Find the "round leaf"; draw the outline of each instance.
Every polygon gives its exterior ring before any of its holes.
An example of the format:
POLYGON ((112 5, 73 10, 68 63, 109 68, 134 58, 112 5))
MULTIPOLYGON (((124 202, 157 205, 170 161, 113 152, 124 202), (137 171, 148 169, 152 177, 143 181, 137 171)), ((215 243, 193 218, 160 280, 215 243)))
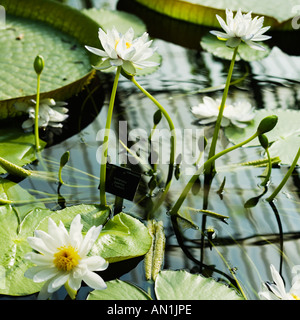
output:
POLYGON ((155 284, 155 293, 158 300, 242 300, 243 298, 233 289, 228 287, 228 286, 218 282, 211 278, 206 278, 200 275, 192 274, 182 270, 180 271, 174 271, 167 270, 159 272, 155 284))
POLYGON ((291 20, 295 16, 295 12, 291 9, 296 7, 299 3, 298 0, 288 0, 284 3, 280 0, 275 0, 271 2, 256 0, 241 1, 237 0, 221 0, 217 1, 213 0, 191 0, 187 1, 177 0, 136 0, 140 3, 151 9, 174 18, 190 22, 209 26, 220 27, 215 16, 217 14, 225 18, 224 9, 229 8, 236 11, 240 8, 247 13, 251 11, 255 14, 265 16, 265 25, 269 25, 275 28, 281 28, 292 29, 291 20))
POLYGON ((94 290, 88 295, 87 300, 152 300, 144 291, 132 284, 119 280, 113 280, 106 283, 108 287, 104 290, 94 290))
MULTIPOLYGON (((35 142, 35 138, 33 133, 24 133, 20 126, 18 129, 10 124, 9 126, 5 126, 0 129, 0 153, 1 157, 10 162, 14 164, 19 166, 23 166, 36 160, 35 142)), ((46 144, 44 141, 40 140, 40 146, 43 148, 46 144)), ((7 172, 0 165, 0 174, 7 172)))
POLYGON ((0 55, 2 64, 0 80, 0 118, 5 118, 9 116, 15 116, 17 112, 12 104, 18 100, 24 100, 35 99, 36 91, 36 75, 33 65, 36 55, 43 55, 45 62, 45 66, 41 75, 41 98, 49 97, 59 100, 67 99, 82 89, 95 73, 91 66, 91 62, 96 63, 100 60, 90 55, 82 44, 95 45, 97 41, 98 24, 77 10, 59 3, 47 0, 42 2, 35 0, 5 0, 0 3, 6 9, 6 28, 1 30, 0 37, 1 51, 0 55))
POLYGON ((138 219, 134 218, 127 214, 121 212, 108 221, 108 222, 103 229, 98 239, 92 249, 92 253, 96 255, 98 254, 110 262, 116 262, 135 257, 141 256, 147 253, 152 243, 152 239, 145 225, 141 223, 138 219))
MULTIPOLYGON (((233 49, 227 46, 225 41, 221 41, 216 37, 212 35, 207 35, 202 38, 200 43, 203 49, 207 51, 220 58, 231 60, 233 55, 233 49)), ((242 42, 239 46, 238 50, 238 54, 236 58, 237 62, 238 60, 251 61, 260 60, 264 58, 269 55, 270 51, 266 44, 261 42, 262 43, 258 43, 263 46, 266 50, 264 51, 255 50, 251 48, 246 44, 242 42)))

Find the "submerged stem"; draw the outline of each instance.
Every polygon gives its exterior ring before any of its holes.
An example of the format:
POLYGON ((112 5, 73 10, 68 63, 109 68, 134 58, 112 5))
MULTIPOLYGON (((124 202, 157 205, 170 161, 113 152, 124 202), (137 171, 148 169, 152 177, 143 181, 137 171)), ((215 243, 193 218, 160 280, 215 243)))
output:
POLYGON ((121 70, 121 67, 118 67, 116 73, 114 81, 111 95, 110 100, 107 117, 105 129, 103 146, 101 158, 100 173, 100 204, 104 206, 107 206, 105 190, 106 178, 106 164, 107 162, 108 148, 109 132, 111 124, 114 105, 117 88, 119 78, 121 70))
POLYGON ((136 81, 134 77, 130 77, 130 79, 137 87, 139 89, 157 106, 167 120, 171 134, 171 143, 170 160, 168 176, 166 182, 165 188, 163 193, 156 204, 152 210, 152 212, 155 212, 163 202, 170 187, 172 178, 175 160, 176 144, 176 138, 175 127, 171 118, 167 112, 161 104, 145 89, 136 81))
MULTIPOLYGON (((218 138, 219 131, 220 131, 223 114, 225 108, 225 104, 227 97, 230 85, 232 75, 236 57, 238 50, 238 45, 234 50, 229 70, 227 77, 225 88, 223 94, 221 103, 218 116, 216 122, 213 136, 208 157, 208 159, 209 159, 215 155, 216 146, 218 138)), ((214 161, 212 161, 208 169, 208 174, 212 174, 214 170, 214 161)))
POLYGON ((196 172, 191 178, 184 189, 183 190, 180 196, 177 201, 173 207, 168 214, 172 215, 176 214, 180 208, 190 190, 195 182, 203 171, 203 170, 207 170, 208 166, 210 166, 215 160, 224 155, 248 143, 257 137, 259 134, 257 131, 256 133, 246 140, 238 144, 224 150, 215 155, 207 160, 196 172))

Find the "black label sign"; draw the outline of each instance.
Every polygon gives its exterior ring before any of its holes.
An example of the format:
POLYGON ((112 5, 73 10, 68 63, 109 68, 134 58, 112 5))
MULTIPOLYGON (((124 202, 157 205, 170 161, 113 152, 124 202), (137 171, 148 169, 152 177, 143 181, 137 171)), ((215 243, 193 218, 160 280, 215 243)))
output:
POLYGON ((141 178, 141 173, 134 172, 130 169, 122 167, 117 166, 112 164, 107 164, 106 173, 106 192, 110 193, 122 198, 132 201, 134 197, 141 178))

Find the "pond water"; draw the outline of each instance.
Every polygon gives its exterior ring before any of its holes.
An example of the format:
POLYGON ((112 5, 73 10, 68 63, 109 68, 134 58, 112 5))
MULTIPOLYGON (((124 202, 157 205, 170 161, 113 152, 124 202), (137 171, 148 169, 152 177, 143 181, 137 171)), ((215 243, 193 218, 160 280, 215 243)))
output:
MULTIPOLYGON (((255 207, 244 209, 245 201, 262 194, 264 190, 259 185, 265 167, 234 166, 230 165, 263 158, 262 149, 258 147, 240 148, 217 161, 218 172, 213 181, 209 196, 208 209, 229 217, 225 222, 206 216, 206 227, 213 227, 216 232, 212 247, 202 238, 203 214, 194 214, 193 219, 200 229, 184 229, 184 244, 195 260, 188 259, 174 236, 167 212, 189 179, 188 170, 191 166, 181 167, 182 173, 179 180, 174 179, 166 201, 157 214, 157 218, 163 220, 167 239, 164 265, 165 269, 185 269, 191 272, 202 272, 219 280, 227 282, 233 280, 229 269, 234 272, 249 299, 256 299, 262 281, 271 280, 269 267, 271 263, 280 271, 288 287, 291 277, 291 267, 295 264, 300 264, 300 215, 299 197, 300 187, 299 172, 297 168, 272 207, 261 197, 255 207), (225 178, 226 182, 222 193, 218 192, 225 178), (202 268, 196 260, 203 262, 202 268)), ((190 109, 208 95, 214 98, 221 98, 223 85, 226 79, 229 62, 215 57, 201 50, 199 44, 200 37, 207 29, 170 19, 144 9, 131 1, 70 1, 69 4, 77 8, 90 7, 103 7, 128 11, 136 14, 145 22, 159 53, 162 57, 162 64, 157 72, 137 79, 165 108, 171 116, 176 128, 182 129, 203 130, 208 138, 214 126, 200 127, 190 109)), ((47 133, 53 143, 43 151, 46 162, 30 165, 33 170, 58 170, 60 157, 66 150, 70 150, 70 160, 63 172, 65 182, 79 187, 55 186, 51 183, 30 179, 20 180, 20 185, 38 197, 53 195, 47 206, 52 209, 59 209, 70 205, 82 203, 97 203, 99 199, 99 163, 97 159, 100 143, 99 133, 104 127, 114 74, 99 74, 89 87, 92 97, 86 100, 87 92, 69 100, 70 116, 61 134, 47 133)), ((296 37, 295 32, 285 34, 273 33, 271 54, 263 60, 249 63, 237 62, 233 78, 241 80, 230 88, 229 100, 246 99, 257 109, 273 109, 277 108, 298 110, 300 106, 300 58, 294 44, 296 37)), ((149 133, 153 125, 152 118, 156 108, 131 82, 121 76, 118 88, 113 123, 114 130, 118 133, 119 121, 126 121, 128 132, 140 128, 149 133)), ((134 202, 124 200, 123 210, 145 220, 151 204, 161 191, 158 187, 151 198, 145 191, 150 177, 142 173, 142 179, 134 202)), ((147 290, 148 285, 144 275, 143 261, 137 260, 117 264, 104 275, 105 280, 113 278, 117 269, 121 279, 130 281, 147 290)), ((203 205, 203 189, 199 188, 187 198, 184 206, 201 209, 203 205)), ((279 184, 289 167, 284 165, 273 167, 269 193, 279 184)), ((231 144, 222 132, 218 146, 220 150, 231 144)), ((194 141, 180 145, 188 152, 192 152, 196 146, 194 141)), ((161 165, 158 172, 164 181, 169 166, 161 165)), ((111 137, 110 150, 118 147, 118 138, 111 137)), ((136 170, 146 172, 145 167, 131 166, 136 170)), ((114 203, 116 197, 108 194, 108 201, 114 203)), ((111 157, 118 165, 118 159, 112 151, 111 157)), ((163 120, 160 126, 168 129, 167 123, 163 120)), ((163 150, 168 150, 166 138, 163 150)))

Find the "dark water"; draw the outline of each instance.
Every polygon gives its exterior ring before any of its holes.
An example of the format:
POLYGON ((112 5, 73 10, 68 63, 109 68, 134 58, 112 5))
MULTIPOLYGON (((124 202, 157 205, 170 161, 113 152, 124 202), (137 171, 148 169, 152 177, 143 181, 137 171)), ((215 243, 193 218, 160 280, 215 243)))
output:
MULTIPOLYGON (((206 242, 202 243, 200 230, 188 229, 184 231, 185 244, 196 260, 202 261, 207 267, 201 270, 217 279, 228 281, 231 277, 229 268, 233 269, 249 299, 256 299, 262 281, 270 280, 269 264, 281 270, 288 287, 291 276, 291 267, 295 264, 300 264, 299 173, 297 169, 277 199, 274 209, 260 197, 257 205, 245 210, 244 205, 247 200, 263 193, 259 185, 264 168, 242 167, 234 169, 229 164, 261 159, 262 155, 261 148, 241 148, 217 160, 218 172, 211 187, 208 209, 230 217, 227 224, 207 216, 206 227, 211 226, 217 231, 213 249, 206 242), (217 193, 225 177, 226 181, 223 194, 217 193)), ((136 14, 144 20, 151 36, 155 38, 154 43, 163 59, 161 68, 157 72, 137 80, 164 106, 171 116, 176 128, 195 130, 199 127, 190 111, 191 107, 198 104, 205 94, 217 99, 222 96, 222 86, 225 82, 229 63, 200 50, 199 39, 208 29, 170 19, 148 11, 131 1, 70 1, 70 4, 78 8, 95 6, 128 11, 136 14)), ((100 143, 96 135, 104 128, 113 75, 105 74, 94 80, 87 90, 95 92, 85 104, 86 91, 68 102, 75 107, 61 134, 47 133, 53 144, 43 151, 46 161, 47 170, 57 171, 60 157, 66 150, 70 151, 69 167, 64 169, 64 176, 68 183, 79 186, 72 188, 63 186, 58 190, 58 186, 45 182, 26 179, 19 184, 40 198, 49 193, 55 198, 47 204, 53 210, 80 203, 97 203, 99 199, 98 183, 99 169, 97 154, 100 143)), ((257 109, 265 108, 300 109, 300 60, 295 44, 296 32, 272 34, 272 54, 264 60, 250 63, 237 62, 234 73, 234 79, 238 79, 249 73, 245 80, 230 88, 230 100, 245 99, 257 109)), ((117 133, 119 121, 127 121, 128 130, 140 128, 150 132, 153 125, 152 117, 157 108, 125 78, 120 78, 114 112, 113 127, 117 133)), ((167 214, 170 204, 174 203, 188 180, 189 176, 181 175, 180 180, 174 180, 165 204, 158 213, 158 218, 164 220, 167 242, 164 269, 185 269, 191 272, 200 272, 200 267, 198 263, 187 258, 176 241, 167 214)), ((131 281, 141 287, 147 288, 142 261, 135 260, 112 267, 104 276, 106 280, 116 277, 117 270, 121 279, 131 281)), ((145 196, 146 185, 150 178, 143 174, 138 194, 134 202, 124 201, 124 210, 143 220, 147 214, 149 204, 156 199, 145 196)), ((203 193, 201 188, 197 193, 190 195, 183 205, 200 209, 203 205, 203 193)), ((279 184, 287 170, 287 166, 273 167, 270 192, 279 184)), ((230 144, 224 134, 219 143, 220 150, 230 144)), ((203 216, 199 214, 192 217, 201 230, 203 216)), ((162 177, 166 176, 167 164, 159 167, 162 177)), ((110 141, 111 150, 118 145, 117 138, 110 141)), ((114 203, 115 196, 108 194, 108 201, 114 203)), ((208 137, 213 129, 209 127, 204 129, 208 137)), ((33 169, 42 169, 38 163, 33 169)), ((145 167, 136 168, 144 173, 145 167)), ((166 122, 162 122, 161 126, 167 128, 166 122)), ((79 297, 84 298, 84 291, 79 297)))

